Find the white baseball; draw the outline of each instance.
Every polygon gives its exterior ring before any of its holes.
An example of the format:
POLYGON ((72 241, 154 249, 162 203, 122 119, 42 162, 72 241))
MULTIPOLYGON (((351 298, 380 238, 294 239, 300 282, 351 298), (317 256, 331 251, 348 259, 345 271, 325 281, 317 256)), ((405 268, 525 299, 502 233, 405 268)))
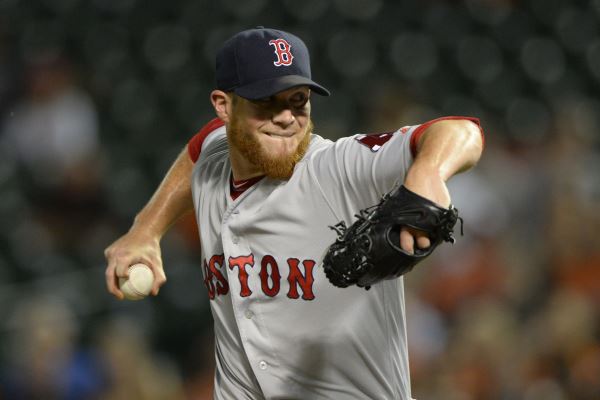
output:
POLYGON ((152 270, 145 264, 138 263, 129 267, 129 278, 119 278, 119 286, 124 295, 127 300, 141 300, 149 294, 152 288, 154 277, 152 270))

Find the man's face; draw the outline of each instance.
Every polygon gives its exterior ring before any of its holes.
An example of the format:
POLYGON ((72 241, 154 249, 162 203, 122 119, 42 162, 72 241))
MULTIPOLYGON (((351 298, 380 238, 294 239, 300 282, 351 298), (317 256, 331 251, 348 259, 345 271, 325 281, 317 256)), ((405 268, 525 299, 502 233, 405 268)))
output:
POLYGON ((234 95, 232 109, 232 115, 228 129, 230 146, 249 162, 259 168, 268 176, 273 178, 286 179, 291 176, 295 165, 304 155, 308 147, 312 125, 310 118, 310 91, 308 87, 300 86, 283 91, 268 98, 257 100, 248 100, 234 95))

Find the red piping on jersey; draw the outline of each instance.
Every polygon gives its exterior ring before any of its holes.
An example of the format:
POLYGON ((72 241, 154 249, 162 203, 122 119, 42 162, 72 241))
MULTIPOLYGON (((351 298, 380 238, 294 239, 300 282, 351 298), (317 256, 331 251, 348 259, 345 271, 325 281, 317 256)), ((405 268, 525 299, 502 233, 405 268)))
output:
POLYGON ((190 140, 187 147, 190 158, 194 163, 198 160, 202 147, 203 143, 210 133, 226 124, 219 118, 215 118, 209 122, 194 135, 190 140))
POLYGON ((417 153, 417 146, 419 139, 426 129, 434 123, 445 120, 468 120, 474 122, 479 127, 482 139, 482 143, 485 144, 485 139, 483 129, 478 118, 459 116, 446 116, 429 121, 422 124, 416 128, 411 137, 410 142, 410 149, 413 157, 415 157, 417 153))

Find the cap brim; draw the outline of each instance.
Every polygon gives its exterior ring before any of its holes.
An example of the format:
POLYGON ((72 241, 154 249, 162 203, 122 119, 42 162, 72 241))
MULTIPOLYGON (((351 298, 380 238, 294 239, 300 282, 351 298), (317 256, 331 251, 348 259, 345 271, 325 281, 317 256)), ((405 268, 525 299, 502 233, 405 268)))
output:
POLYGON ((308 86, 317 94, 329 97, 330 93, 327 89, 308 78, 297 75, 287 75, 261 81, 233 89, 236 94, 246 99, 255 100, 268 97, 285 90, 298 86, 308 86))

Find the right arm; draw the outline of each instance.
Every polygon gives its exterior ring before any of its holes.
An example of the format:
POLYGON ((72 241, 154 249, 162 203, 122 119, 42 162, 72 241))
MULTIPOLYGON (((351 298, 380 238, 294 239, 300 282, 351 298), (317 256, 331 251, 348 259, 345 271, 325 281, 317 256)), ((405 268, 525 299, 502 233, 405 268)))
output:
POLYGON ((123 299, 125 295, 119 290, 118 279, 128 277, 128 266, 138 263, 146 264, 153 270, 155 278, 151 294, 157 295, 161 286, 166 282, 166 277, 163 269, 160 246, 160 240, 170 227, 181 217, 194 209, 191 188, 191 175, 194 164, 185 147, 171 167, 156 191, 149 201, 137 215, 129 231, 109 246, 104 253, 107 261, 106 276, 106 282, 108 291, 119 299, 123 299))

